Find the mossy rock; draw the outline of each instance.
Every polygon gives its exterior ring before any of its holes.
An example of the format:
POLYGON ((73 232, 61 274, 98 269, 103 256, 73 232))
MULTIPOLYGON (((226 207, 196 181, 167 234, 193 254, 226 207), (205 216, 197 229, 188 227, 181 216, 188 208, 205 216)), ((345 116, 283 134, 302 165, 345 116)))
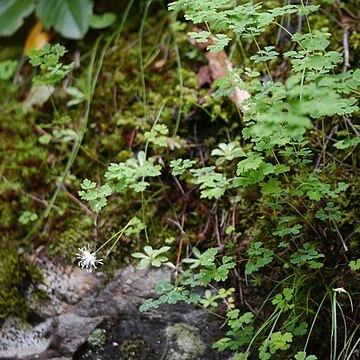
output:
POLYGON ((0 318, 5 318, 10 315, 15 315, 24 318, 28 315, 29 309, 30 298, 40 298, 44 295, 40 290, 36 290, 36 284, 42 283, 43 279, 40 271, 37 266, 31 263, 26 257, 18 255, 14 249, 6 249, 0 252, 0 318))
POLYGON ((199 329, 184 323, 176 323, 168 326, 166 330, 168 341, 172 343, 171 350, 168 354, 167 360, 192 360, 201 359, 205 351, 206 347, 200 336, 199 329), (172 351, 176 348, 176 352, 172 351))

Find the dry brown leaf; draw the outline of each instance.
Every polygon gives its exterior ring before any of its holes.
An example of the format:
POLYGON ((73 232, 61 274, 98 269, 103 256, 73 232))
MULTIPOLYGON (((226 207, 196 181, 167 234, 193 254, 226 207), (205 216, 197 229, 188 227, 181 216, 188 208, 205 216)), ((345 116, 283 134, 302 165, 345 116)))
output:
MULTIPOLYGON (((206 49, 208 45, 212 45, 212 42, 202 43, 195 42, 193 39, 189 38, 189 42, 193 45, 197 46, 204 54, 207 59, 209 63, 207 73, 203 70, 200 69, 198 76, 198 80, 199 86, 206 83, 209 83, 209 79, 207 77, 205 82, 205 77, 211 75, 210 83, 211 85, 211 79, 215 80, 226 76, 228 72, 233 71, 233 66, 224 50, 217 53, 211 52, 206 49)), ((246 90, 242 90, 236 87, 231 97, 232 101, 233 101, 238 109, 239 110, 244 113, 247 108, 241 104, 247 99, 250 98, 250 94, 246 90)), ((201 31, 198 27, 191 30, 197 32, 201 31)))
POLYGON ((34 48, 36 49, 40 49, 51 40, 52 36, 50 32, 44 31, 43 30, 43 26, 42 24, 39 20, 32 29, 28 35, 25 43, 23 51, 23 55, 26 56, 30 50, 30 49, 34 48))
POLYGON ((24 112, 27 113, 34 107, 40 107, 44 105, 46 103, 53 93, 55 89, 53 86, 47 86, 43 85, 41 86, 32 86, 30 91, 28 95, 24 101, 23 100, 22 107, 24 112))
POLYGON ((205 65, 201 66, 198 72, 198 87, 200 88, 206 85, 211 85, 212 81, 213 81, 211 71, 209 66, 208 65, 205 65))
POLYGON ((153 68, 156 69, 161 69, 166 63, 166 59, 161 59, 157 61, 153 64, 153 68))

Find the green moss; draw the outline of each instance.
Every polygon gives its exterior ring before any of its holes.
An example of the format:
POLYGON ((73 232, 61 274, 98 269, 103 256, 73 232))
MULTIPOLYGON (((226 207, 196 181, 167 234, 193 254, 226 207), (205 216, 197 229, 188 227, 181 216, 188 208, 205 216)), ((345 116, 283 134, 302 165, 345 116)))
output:
POLYGON ((98 347, 104 345, 106 342, 107 341, 106 332, 104 329, 95 329, 90 335, 87 339, 87 341, 90 345, 94 347, 98 347))
POLYGON ((42 293, 33 287, 42 282, 43 280, 40 270, 26 258, 17 254, 16 250, 12 248, 8 248, 0 251, 0 318, 4 318, 10 315, 15 315, 24 318, 27 316, 29 309, 29 301, 31 293, 33 297, 41 297, 42 293))
POLYGON ((143 339, 129 339, 131 340, 127 340, 122 343, 119 349, 120 349, 122 357, 125 360, 134 360, 139 359, 142 353, 143 353, 143 349, 146 344, 143 339))
POLYGON ((48 250, 49 255, 59 259, 64 259, 71 262, 77 249, 87 244, 89 244, 90 240, 90 230, 93 225, 92 223, 92 219, 85 216, 73 219, 72 222, 69 218, 66 222, 61 222, 61 225, 58 229, 58 233, 53 242, 49 243, 48 250))

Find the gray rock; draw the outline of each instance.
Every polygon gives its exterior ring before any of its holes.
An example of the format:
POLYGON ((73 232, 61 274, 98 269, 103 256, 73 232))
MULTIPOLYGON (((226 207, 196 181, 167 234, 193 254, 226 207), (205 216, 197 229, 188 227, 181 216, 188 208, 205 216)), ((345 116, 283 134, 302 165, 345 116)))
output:
POLYGON ((106 343, 100 346, 91 346, 88 342, 74 354, 74 360, 85 360, 89 359, 106 360, 180 360, 220 360, 229 358, 229 353, 220 353, 212 348, 212 343, 224 335, 219 329, 220 323, 215 317, 200 309, 195 309, 188 305, 183 304, 165 305, 157 309, 142 313, 137 310, 119 313, 116 317, 107 318, 97 327, 103 329, 107 339, 106 343))
POLYGON ((104 289, 94 296, 86 296, 78 305, 74 311, 78 316, 114 316, 124 311, 129 312, 129 310, 135 311, 142 302, 147 298, 153 296, 155 285, 159 280, 170 279, 170 272, 159 270, 136 270, 133 266, 129 266, 124 269, 116 273, 114 280, 109 283, 104 289))
POLYGON ((219 353, 211 347, 212 343, 221 337, 218 320, 203 310, 193 308, 186 304, 165 305, 145 313, 140 313, 138 307, 146 299, 154 296, 154 287, 159 280, 170 279, 170 272, 161 270, 138 270, 131 265, 116 272, 113 280, 102 288, 101 284, 103 275, 99 272, 89 273, 76 267, 58 267, 44 260, 42 267, 47 284, 45 290, 48 296, 47 300, 41 304, 32 303, 32 309, 38 319, 45 319, 40 323, 22 325, 17 319, 8 319, 3 325, 0 331, 0 359, 13 360, 86 360, 90 359, 103 360, 161 360, 212 360, 229 359, 229 354, 219 353), (102 334, 101 340, 95 338, 95 334, 102 334))
POLYGON ((86 318, 78 316, 69 312, 68 314, 64 314, 57 317, 56 322, 55 330, 52 337, 50 347, 57 350, 61 355, 68 356, 72 356, 78 349, 86 340, 87 338, 99 324, 103 321, 103 317, 86 318))
POLYGON ((54 321, 50 318, 43 322, 35 326, 31 326, 30 324, 24 322, 17 318, 13 317, 14 318, 8 318, 4 323, 0 331, 0 359, 24 358, 29 356, 34 357, 46 351, 49 345, 54 325, 54 321))
POLYGON ((89 273, 77 267, 69 266, 65 267, 57 266, 47 261, 43 261, 40 265, 44 278, 45 284, 42 288, 45 292, 47 297, 47 301, 40 304, 35 302, 33 304, 32 309, 38 314, 43 317, 51 317, 71 311, 74 306, 83 298, 101 288, 101 276, 96 276, 100 273, 89 273))

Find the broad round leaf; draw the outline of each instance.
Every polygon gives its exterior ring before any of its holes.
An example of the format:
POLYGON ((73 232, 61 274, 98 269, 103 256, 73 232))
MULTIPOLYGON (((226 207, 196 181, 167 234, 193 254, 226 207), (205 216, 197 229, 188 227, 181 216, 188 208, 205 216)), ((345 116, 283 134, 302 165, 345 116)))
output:
POLYGON ((13 34, 23 23, 23 19, 27 16, 33 11, 34 7, 33 0, 0 0, 0 36, 9 36, 13 34))
POLYGON ((99 15, 94 15, 96 14, 91 15, 89 20, 90 26, 91 28, 96 29, 102 29, 108 27, 114 23, 116 19, 116 15, 113 13, 110 12, 99 15))
POLYGON ((65 38, 76 39, 82 38, 88 30, 89 26, 89 18, 92 13, 93 1, 91 0, 39 0, 39 1, 36 7, 36 15, 42 22, 46 28, 52 27, 65 38))

